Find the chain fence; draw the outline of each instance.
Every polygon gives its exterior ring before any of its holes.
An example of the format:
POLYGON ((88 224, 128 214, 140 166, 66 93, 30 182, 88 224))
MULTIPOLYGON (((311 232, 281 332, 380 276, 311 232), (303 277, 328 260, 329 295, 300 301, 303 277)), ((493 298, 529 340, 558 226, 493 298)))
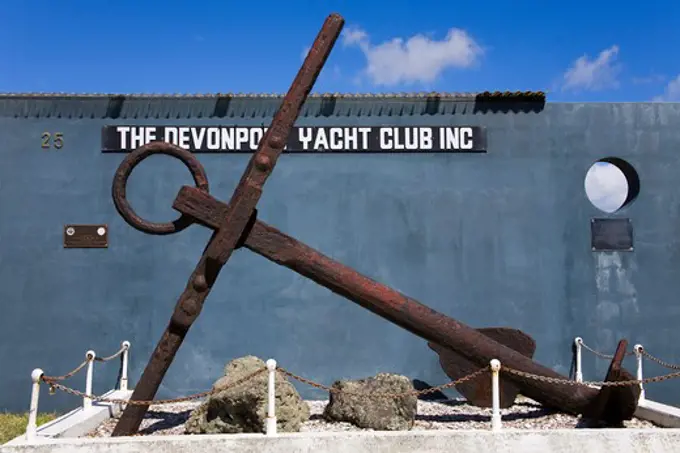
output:
POLYGON ((643 356, 652 361, 665 368, 675 370, 680 370, 680 365, 677 365, 666 362, 648 353, 643 349, 645 348, 640 348, 640 352, 643 356))
POLYGON ((94 360, 100 362, 107 362, 114 359, 118 357, 126 351, 129 347, 129 346, 124 344, 121 347, 118 351, 113 354, 109 356, 103 357, 97 357, 95 356, 94 360))
MULTIPOLYGON (((639 345, 639 353, 643 356, 651 361, 656 363, 661 366, 668 369, 676 370, 680 370, 680 365, 672 364, 654 356, 648 353, 643 347, 639 345)), ((593 348, 588 345, 581 339, 579 339, 578 344, 584 349, 592 353, 597 357, 604 359, 609 360, 613 359, 614 355, 610 354, 606 354, 593 348)), ((626 352, 625 357, 633 356, 636 355, 635 350, 626 352)))
MULTIPOLYGON (((268 368, 264 367, 225 386, 186 396, 172 399, 150 400, 137 400, 117 398, 109 398, 102 396, 89 395, 61 384, 51 377, 43 375, 42 380, 52 389, 57 389, 72 395, 90 398, 94 401, 141 406, 161 405, 186 402, 207 397, 219 392, 234 388, 266 372, 268 368)), ((579 382, 571 379, 557 378, 534 374, 507 367, 501 366, 500 372, 542 382, 575 386, 621 387, 660 382, 680 377, 680 371, 668 374, 646 378, 639 380, 613 381, 585 381, 579 382)), ((413 390, 402 392, 372 392, 370 396, 380 398, 398 398, 410 396, 421 396, 451 388, 491 372, 489 367, 484 367, 459 379, 434 387, 430 387, 423 390, 413 390)), ((359 391, 353 392, 322 384, 295 374, 281 367, 276 367, 277 371, 292 379, 315 388, 335 394, 340 393, 360 396, 366 393, 359 391)))
MULTIPOLYGON (((274 405, 274 377, 277 372, 288 378, 332 394, 354 395, 363 397, 393 399, 413 396, 418 397, 448 389, 486 375, 490 378, 493 404, 492 423, 492 430, 500 429, 501 419, 499 404, 500 399, 499 379, 504 374, 545 383, 589 387, 611 387, 642 386, 646 384, 665 381, 680 377, 680 365, 671 364, 647 353, 639 344, 634 349, 639 361, 644 357, 664 367, 675 371, 668 374, 645 378, 639 373, 636 379, 621 381, 588 381, 539 375, 504 366, 494 359, 490 364, 460 378, 440 385, 419 390, 410 390, 399 392, 383 392, 349 391, 334 385, 328 386, 296 374, 276 365, 275 360, 268 361, 267 365, 238 379, 216 388, 182 397, 170 399, 146 400, 135 400, 133 391, 130 398, 109 395, 93 395, 91 385, 91 366, 96 359, 93 351, 88 351, 86 360, 68 373, 60 376, 45 375, 40 369, 36 369, 32 375, 34 385, 31 397, 31 408, 26 433, 26 439, 36 438, 36 421, 39 387, 41 382, 49 386, 50 394, 54 394, 58 390, 71 395, 83 398, 85 410, 89 407, 93 401, 133 406, 145 406, 173 404, 202 399, 239 386, 265 373, 269 373, 268 390, 269 405, 268 414, 267 434, 276 432, 274 405), (66 386, 63 382, 81 371, 86 365, 90 365, 88 369, 88 384, 85 392, 66 386), (270 426, 269 417, 275 422, 270 426)), ((130 343, 124 342, 122 348, 111 356, 100 358, 99 362, 106 362, 124 354, 122 360, 127 361, 127 351, 130 343)), ((608 356, 592 349, 579 342, 582 346, 603 358, 608 356)))
MULTIPOLYGON (((592 353, 596 356, 600 358, 610 360, 614 358, 614 354, 606 354, 601 352, 594 349, 589 346, 581 339, 579 342, 580 346, 592 353)), ((628 351, 630 352, 626 352, 625 357, 627 357, 635 355, 635 351, 628 351)))
POLYGON ((43 376, 43 380, 48 380, 52 382, 61 381, 67 380, 75 375, 84 368, 92 361, 101 362, 107 362, 114 359, 118 357, 122 354, 129 349, 129 345, 125 344, 117 351, 113 354, 109 356, 104 357, 90 356, 88 354, 86 359, 71 371, 63 375, 59 376, 43 376))

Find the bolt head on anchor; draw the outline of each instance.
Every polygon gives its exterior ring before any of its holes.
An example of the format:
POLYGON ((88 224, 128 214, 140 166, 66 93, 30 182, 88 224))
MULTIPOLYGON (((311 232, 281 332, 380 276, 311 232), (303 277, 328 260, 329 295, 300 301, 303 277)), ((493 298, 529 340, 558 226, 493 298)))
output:
POLYGON ((91 350, 88 350, 85 355, 87 360, 94 360, 96 356, 95 351, 91 350))
POLYGON ((129 341, 126 340, 121 343, 121 347, 127 350, 128 349, 130 348, 131 344, 129 341))
POLYGON ((207 283, 205 276, 203 274, 199 274, 194 278, 193 283, 194 288, 198 291, 201 292, 206 290, 208 286, 207 283))
POLYGON ((500 370, 501 366, 501 365, 500 361, 496 359, 492 359, 490 362, 490 366, 492 371, 494 372, 498 372, 500 370))
POLYGON ((277 364, 276 360, 272 359, 268 359, 266 362, 266 365, 269 371, 274 371, 276 368, 277 364))
POLYGON ((279 149, 284 147, 285 143, 283 139, 280 134, 276 133, 269 138, 268 143, 272 148, 279 149))
POLYGON ((583 343, 583 341, 581 337, 576 337, 574 340, 574 344, 577 346, 581 346, 583 343))
POLYGON ((636 355, 641 355, 643 351, 643 346, 640 344, 636 344, 633 349, 636 355))
POLYGON ((255 165, 259 170, 263 171, 267 171, 271 169, 272 165, 271 159, 268 156, 264 155, 260 155, 256 157, 255 161, 255 165))

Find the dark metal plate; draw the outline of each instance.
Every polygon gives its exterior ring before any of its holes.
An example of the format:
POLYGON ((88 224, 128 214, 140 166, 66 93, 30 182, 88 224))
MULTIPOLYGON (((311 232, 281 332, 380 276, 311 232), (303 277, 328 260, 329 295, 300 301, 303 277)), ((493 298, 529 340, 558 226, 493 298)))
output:
POLYGON ((108 248, 108 226, 104 224, 84 225, 70 224, 64 226, 64 248, 108 248))
POLYGON ((631 220, 627 218, 613 218, 609 219, 591 219, 591 245, 593 251, 633 251, 633 228, 631 220))

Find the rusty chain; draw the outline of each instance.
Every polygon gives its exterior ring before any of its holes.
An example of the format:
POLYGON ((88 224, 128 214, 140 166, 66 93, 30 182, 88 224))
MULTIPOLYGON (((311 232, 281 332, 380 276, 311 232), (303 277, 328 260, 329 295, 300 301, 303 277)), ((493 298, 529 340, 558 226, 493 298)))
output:
MULTIPOLYGON (((94 401, 145 406, 168 404, 190 401, 208 396, 237 386, 245 382, 266 371, 267 367, 261 369, 244 377, 227 386, 175 399, 144 401, 110 398, 100 396, 88 395, 85 393, 65 386, 54 381, 49 377, 42 378, 50 387, 50 389, 58 389, 66 393, 85 398, 89 398, 94 401)), ((490 371, 487 366, 457 380, 436 387, 432 387, 421 391, 411 391, 396 393, 382 392, 372 393, 373 396, 395 398, 413 395, 422 395, 436 392, 437 391, 452 387, 475 378, 490 371)), ((277 366, 277 371, 298 381, 323 390, 334 393, 355 394, 363 394, 359 392, 352 392, 342 391, 336 388, 323 385, 292 373, 277 366)))
POLYGON ((128 349, 128 347, 126 346, 121 346, 121 347, 118 351, 111 355, 106 357, 95 357, 94 361, 101 362, 106 362, 111 360, 121 355, 122 353, 128 349))
MULTIPOLYGON (((75 368, 69 372, 63 375, 59 376, 44 376, 43 380, 47 381, 48 380, 53 382, 56 381, 62 381, 67 379, 75 375, 81 370, 92 360, 89 357, 80 364, 75 368)), ((117 352, 112 355, 105 357, 94 357, 93 361, 105 362, 113 359, 117 357, 129 348, 122 346, 117 352)))
POLYGON ((671 364, 651 355, 644 350, 644 348, 640 348, 640 352, 643 356, 665 368, 676 370, 680 370, 680 365, 671 364))
POLYGON ((198 393, 175 399, 136 401, 138 400, 133 400, 112 398, 108 398, 100 396, 89 395, 81 391, 75 390, 53 381, 50 377, 43 376, 42 380, 47 383, 50 387, 64 391, 66 393, 100 402, 104 402, 144 406, 176 403, 189 401, 201 398, 238 386, 255 377, 267 371, 267 368, 262 368, 224 387, 217 389, 214 388, 208 391, 198 393))
MULTIPOLYGON (((608 360, 613 359, 614 355, 605 354, 596 350, 592 348, 587 345, 581 340, 579 343, 582 347, 597 356, 603 359, 607 359, 608 360)), ((635 353, 634 351, 630 351, 625 354, 626 357, 634 355, 635 353)))
MULTIPOLYGON (((674 370, 680 370, 680 365, 672 364, 649 354, 645 349, 641 347, 640 350, 640 354, 650 360, 658 364, 663 367, 674 370)), ((605 359, 613 359, 613 355, 604 354, 586 345, 582 340, 578 343, 585 349, 589 351, 599 357, 605 359)), ((626 352, 625 356, 630 356, 635 355, 635 351, 626 352)))
POLYGON ((532 374, 506 367, 501 367, 501 373, 504 372, 526 378, 549 383, 558 384, 563 384, 577 386, 597 386, 602 387, 606 386, 617 387, 637 385, 655 382, 660 382, 675 378, 680 377, 680 372, 676 372, 664 375, 647 378, 640 380, 614 381, 586 381, 580 382, 573 380, 559 378, 555 378, 532 374))
MULTIPOLYGON (((85 393, 68 387, 58 383, 55 377, 44 376, 40 378, 50 386, 51 395, 54 389, 58 389, 66 393, 85 398, 89 398, 94 401, 144 406, 158 405, 185 402, 206 397, 237 386, 267 371, 266 366, 232 383, 227 386, 174 399, 140 401, 124 399, 108 398, 100 396, 89 395, 85 393)), ((537 375, 506 367, 501 367, 500 372, 507 373, 533 380, 555 384, 563 384, 577 386, 619 387, 665 381, 674 378, 680 377, 680 371, 664 375, 647 378, 640 380, 614 381, 586 381, 580 382, 573 380, 537 375)), ((490 372, 489 367, 483 367, 474 372, 459 379, 434 387, 419 391, 414 390, 402 392, 372 392, 371 396, 383 398, 398 398, 408 396, 419 396, 447 389, 463 383, 490 372)), ((341 393, 351 395, 365 395, 365 392, 350 392, 331 386, 324 385, 290 372, 278 366, 277 371, 290 378, 318 389, 333 393, 341 393)))
MULTIPOLYGON (((436 387, 432 387, 424 390, 418 391, 415 390, 403 392, 372 392, 371 395, 373 396, 389 398, 396 398, 413 395, 418 396, 436 392, 465 382, 475 378, 485 373, 490 372, 488 367, 483 367, 474 372, 459 379, 436 387)), ((284 369, 277 367, 277 370, 289 377, 300 382, 331 393, 340 393, 350 395, 365 395, 365 392, 349 392, 345 390, 341 390, 332 386, 327 386, 315 382, 303 377, 294 374, 284 369)))
POLYGON ((67 379, 73 376, 77 373, 87 365, 89 361, 89 359, 87 359, 84 361, 79 365, 71 371, 63 375, 59 376, 43 376, 43 380, 46 378, 50 380, 51 381, 62 381, 67 379))

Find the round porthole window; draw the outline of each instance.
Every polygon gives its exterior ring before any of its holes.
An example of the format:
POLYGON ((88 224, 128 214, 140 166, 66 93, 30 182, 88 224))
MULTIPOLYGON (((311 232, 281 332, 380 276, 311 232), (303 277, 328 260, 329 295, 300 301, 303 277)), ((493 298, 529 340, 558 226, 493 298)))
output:
POLYGON ((601 211, 612 214, 630 204, 639 195, 640 185, 639 176, 631 164, 620 158, 609 157, 597 161, 590 168, 585 176, 584 186, 587 197, 592 204, 601 211))

